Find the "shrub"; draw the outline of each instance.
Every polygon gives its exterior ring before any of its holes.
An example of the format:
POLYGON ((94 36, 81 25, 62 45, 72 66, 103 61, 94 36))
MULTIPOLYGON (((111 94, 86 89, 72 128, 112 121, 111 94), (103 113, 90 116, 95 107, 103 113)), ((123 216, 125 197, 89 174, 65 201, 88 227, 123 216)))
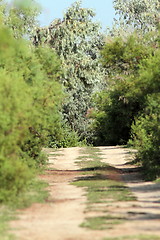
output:
POLYGON ((107 89, 95 98, 96 109, 96 113, 93 118, 93 128, 95 132, 94 137, 94 141, 96 145, 103 144, 107 145, 126 144, 130 138, 131 130, 131 126, 134 121, 135 117, 142 111, 145 106, 145 94, 142 88, 149 86, 143 80, 139 81, 137 79, 141 73, 141 69, 146 65, 146 59, 150 58, 151 52, 153 55, 156 50, 152 47, 140 42, 140 38, 135 35, 129 36, 125 41, 120 38, 111 39, 109 42, 107 42, 102 52, 102 62, 108 73, 108 85, 107 89))
POLYGON ((145 66, 141 68, 140 75, 136 82, 140 89, 139 93, 144 97, 145 103, 145 107, 143 111, 132 126, 132 142, 138 150, 137 159, 142 165, 148 178, 155 178, 160 175, 160 145, 160 128, 159 124, 160 118, 160 71, 159 67, 160 61, 159 49, 155 55, 151 57, 145 62, 145 66))
POLYGON ((156 94, 153 94, 147 97, 147 102, 148 104, 144 112, 141 116, 137 118, 135 123, 132 127, 132 142, 138 151, 137 156, 137 161, 139 161, 142 165, 145 171, 145 176, 149 179, 153 179, 159 176, 160 176, 160 127, 159 123, 160 119, 160 93, 156 94))
POLYGON ((60 64, 55 54, 51 55, 47 49, 42 50, 38 50, 44 52, 46 61, 52 58, 52 67, 55 61, 55 68, 53 68, 52 76, 49 77, 49 73, 41 62, 41 58, 35 53, 35 49, 30 47, 29 43, 23 40, 15 40, 6 27, 0 25, 0 36, 1 34, 0 44, 0 125, 0 201, 9 201, 10 197, 16 197, 24 191, 33 175, 34 169, 45 164, 46 158, 41 154, 42 147, 48 144, 49 139, 51 135, 56 137, 58 130, 61 129, 61 114, 60 116, 61 104, 63 95, 61 85, 57 82, 58 72, 58 67, 60 64))

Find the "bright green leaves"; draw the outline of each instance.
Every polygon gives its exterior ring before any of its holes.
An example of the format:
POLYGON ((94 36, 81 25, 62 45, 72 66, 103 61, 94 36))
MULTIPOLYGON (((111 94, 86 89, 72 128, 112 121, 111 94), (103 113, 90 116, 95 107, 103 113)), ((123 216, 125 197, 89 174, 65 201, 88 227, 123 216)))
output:
POLYGON ((135 124, 132 124, 132 142, 137 149, 138 149, 138 153, 137 158, 142 164, 146 172, 146 177, 150 178, 155 178, 160 175, 159 161, 160 149, 160 108, 160 72, 159 68, 160 60, 159 49, 158 52, 147 60, 145 67, 141 68, 139 78, 136 79, 136 86, 139 86, 140 91, 139 92, 140 96, 144 99, 145 103, 145 107, 141 113, 139 117, 136 118, 135 124))
POLYGON ((149 178, 155 178, 160 175, 159 163, 160 129, 159 131, 160 112, 159 108, 160 78, 160 72, 159 67, 160 63, 159 44, 156 38, 158 39, 158 34, 153 42, 149 41, 147 42, 149 36, 152 37, 152 33, 144 36, 143 41, 140 41, 141 37, 138 35, 131 36, 126 39, 121 38, 109 39, 102 51, 102 62, 108 73, 108 80, 109 84, 107 89, 94 100, 97 102, 97 110, 94 115, 93 128, 95 131, 95 144, 126 144, 132 135, 132 143, 138 151, 137 158, 142 165, 146 172, 145 176, 149 178))
MULTIPOLYGON (((107 70, 109 74, 115 76, 123 73, 124 75, 128 75, 134 72, 134 74, 135 74, 139 67, 139 65, 142 59, 146 58, 151 54, 153 50, 147 46, 142 43, 141 42, 141 37, 137 38, 136 36, 129 36, 124 42, 121 37, 109 39, 101 52, 102 56, 102 63, 107 70)), ((118 75, 117 78, 118 80, 118 75)))
POLYGON ((131 126, 132 122, 137 114, 139 110, 143 108, 144 100, 143 96, 140 93, 140 88, 138 82, 136 85, 136 78, 139 74, 140 66, 141 61, 149 57, 152 51, 152 48, 145 46, 143 43, 139 42, 139 37, 131 36, 127 40, 123 41, 123 39, 119 37, 120 38, 111 39, 107 42, 102 51, 102 64, 106 69, 108 73, 108 87, 105 92, 101 94, 95 99, 97 107, 97 114, 96 121, 92 124, 96 130, 95 135, 96 144, 126 144, 130 136, 131 126))
POLYGON ((48 49, 49 48, 37 49, 31 48, 28 43, 23 40, 15 39, 7 28, 3 24, 0 28, 0 33, 1 37, 0 42, 0 137, 0 202, 7 201, 10 199, 15 198, 25 190, 30 181, 33 176, 33 168, 44 165, 46 159, 41 153, 42 148, 48 143, 51 135, 57 138, 58 130, 61 129, 61 117, 59 113, 63 97, 61 85, 57 82, 60 72, 60 63, 57 57, 52 51, 52 55, 48 49), (49 61, 53 62, 49 65, 44 65, 49 61))

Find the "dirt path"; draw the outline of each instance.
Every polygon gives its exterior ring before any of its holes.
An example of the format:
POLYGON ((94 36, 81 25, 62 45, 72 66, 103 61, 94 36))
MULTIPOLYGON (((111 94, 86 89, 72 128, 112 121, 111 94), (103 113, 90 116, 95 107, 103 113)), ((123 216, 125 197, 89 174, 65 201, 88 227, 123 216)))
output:
POLYGON ((79 148, 68 148, 58 152, 63 154, 55 158, 50 150, 50 154, 49 159, 50 167, 57 169, 52 171, 48 171, 48 174, 41 176, 41 179, 45 180, 49 183, 49 187, 50 197, 47 204, 34 204, 29 208, 25 210, 19 211, 19 220, 11 223, 11 227, 16 230, 14 232, 19 240, 93 240, 93 233, 94 235, 94 239, 98 239, 101 234, 100 232, 94 233, 79 227, 85 218, 85 201, 86 203, 85 191, 69 184, 78 176, 78 168, 74 162, 79 155, 79 148))
POLYGON ((100 147, 103 154, 103 161, 112 165, 122 171, 122 178, 126 183, 126 184, 131 190, 137 199, 137 202, 118 202, 118 204, 112 204, 108 209, 113 215, 114 211, 117 215, 118 212, 128 220, 124 224, 118 225, 115 229, 107 232, 113 236, 125 236, 142 234, 145 235, 155 235, 160 237, 160 183, 148 182, 143 181, 141 175, 136 166, 130 165, 127 164, 130 157, 130 152, 128 149, 116 147, 100 147))
POLYGON ((46 204, 34 204, 29 208, 19 211, 19 220, 11 222, 11 226, 19 240, 96 240, 100 240, 104 237, 124 236, 140 234, 154 234, 160 236, 160 185, 149 182, 143 182, 140 178, 139 173, 135 172, 134 167, 126 164, 129 153, 127 149, 116 147, 100 147, 103 154, 103 161, 109 163, 117 168, 121 169, 123 178, 126 183, 132 190, 138 199, 138 202, 124 202, 113 204, 107 207, 107 211, 117 215, 117 212, 129 220, 123 224, 117 225, 114 229, 102 231, 92 231, 79 227, 86 217, 85 209, 86 203, 85 189, 78 188, 70 184, 80 173, 78 167, 75 163, 76 159, 79 155, 79 148, 70 148, 59 151, 62 155, 54 157, 52 150, 49 151, 49 160, 50 166, 56 170, 48 170, 45 175, 42 175, 41 178, 49 182, 49 187, 50 197, 46 204))

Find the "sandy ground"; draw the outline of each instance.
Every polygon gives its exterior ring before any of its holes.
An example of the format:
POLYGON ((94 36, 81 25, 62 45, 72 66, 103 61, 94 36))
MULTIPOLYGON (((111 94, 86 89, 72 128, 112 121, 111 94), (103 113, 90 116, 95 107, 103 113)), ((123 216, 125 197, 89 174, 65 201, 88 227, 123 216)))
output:
POLYGON ((143 182, 140 175, 136 170, 135 166, 133 166, 126 164, 130 155, 128 149, 117 147, 99 147, 102 152, 103 161, 119 169, 121 173, 121 177, 131 189, 139 201, 133 202, 120 202, 108 205, 106 207, 107 212, 117 215, 118 214, 128 220, 124 223, 117 225, 111 230, 97 231, 93 231, 82 228, 79 225, 83 222, 87 215, 85 209, 87 200, 85 194, 85 189, 79 188, 69 184, 77 178, 79 174, 78 167, 75 163, 77 157, 80 155, 79 148, 73 148, 61 149, 58 153, 63 154, 55 157, 51 149, 47 150, 49 154, 49 167, 56 169, 46 171, 46 175, 39 176, 50 184, 48 188, 50 196, 46 204, 34 204, 29 208, 18 211, 19 219, 11 223, 12 232, 17 236, 18 240, 96 240, 100 240, 104 237, 124 236, 140 234, 155 235, 160 236, 160 184, 156 184, 151 182, 143 182))
POLYGON ((137 167, 133 165, 127 164, 129 159, 131 158, 130 152, 127 148, 111 147, 100 147, 103 154, 103 161, 112 165, 122 171, 122 178, 124 182, 125 180, 126 185, 130 188, 137 200, 136 202, 129 202, 112 204, 108 209, 113 215, 114 211, 116 214, 118 213, 122 216, 128 220, 124 224, 118 225, 114 229, 109 232, 112 236, 136 235, 140 234, 147 235, 155 235, 160 237, 160 183, 148 182, 143 181, 141 175, 139 171, 137 171, 137 167))

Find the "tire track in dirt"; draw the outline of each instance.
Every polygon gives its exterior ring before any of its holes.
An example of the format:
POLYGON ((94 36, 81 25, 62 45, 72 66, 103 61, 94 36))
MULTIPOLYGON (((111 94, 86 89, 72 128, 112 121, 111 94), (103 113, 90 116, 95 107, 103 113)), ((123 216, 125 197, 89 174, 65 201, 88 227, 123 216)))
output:
POLYGON ((46 174, 41 176, 41 178, 49 183, 48 189, 50 193, 50 196, 46 204, 34 204, 30 207, 24 210, 18 210, 19 220, 11 222, 11 228, 15 230, 11 231, 17 236, 19 240, 88 240, 99 239, 105 234, 98 231, 92 231, 84 229, 79 226, 84 220, 85 216, 86 201, 85 190, 74 186, 69 183, 73 182, 79 175, 78 167, 75 163, 76 158, 79 156, 79 148, 68 148, 57 152, 63 154, 59 156, 54 156, 52 151, 49 151, 49 160, 50 166, 57 170, 50 170, 46 171, 46 174))
MULTIPOLYGON (((81 176, 79 169, 75 162, 80 153, 79 152, 80 148, 75 148, 61 149, 58 153, 63 155, 54 156, 55 152, 50 149, 46 150, 49 154, 49 168, 53 168, 46 171, 46 174, 40 176, 40 178, 48 182, 49 186, 50 197, 45 204, 34 204, 27 209, 18 211, 19 219, 10 223, 13 231, 18 238, 18 240, 100 240, 106 237, 132 236, 142 234, 160 236, 160 184, 156 184, 151 182, 144 182, 141 178, 140 174, 135 166, 127 164, 130 154, 129 150, 121 147, 99 147, 102 153, 102 161, 118 169, 117 176, 112 176, 117 179, 121 179, 125 181, 127 185, 132 191, 139 201, 121 202, 117 202, 109 204, 105 204, 107 214, 116 215, 118 214, 126 220, 124 223, 114 226, 114 228, 101 231, 93 230, 88 230, 79 226, 88 215, 85 211, 86 207, 86 202, 85 189, 77 188, 69 183, 73 182, 77 177, 81 176)), ((99 215, 101 213, 93 212, 93 216, 99 215)))
POLYGON ((144 181, 139 170, 136 166, 127 163, 130 157, 131 151, 126 148, 118 147, 100 147, 103 155, 103 162, 107 163, 114 167, 115 167, 121 171, 121 175, 122 179, 131 190, 134 195, 138 200, 135 202, 119 202, 112 205, 108 207, 108 211, 112 213, 117 213, 124 217, 126 220, 124 224, 117 225, 113 230, 108 231, 107 235, 109 236, 111 235, 116 237, 119 236, 132 236, 141 234, 146 235, 159 236, 160 240, 160 183, 148 182, 144 181))

